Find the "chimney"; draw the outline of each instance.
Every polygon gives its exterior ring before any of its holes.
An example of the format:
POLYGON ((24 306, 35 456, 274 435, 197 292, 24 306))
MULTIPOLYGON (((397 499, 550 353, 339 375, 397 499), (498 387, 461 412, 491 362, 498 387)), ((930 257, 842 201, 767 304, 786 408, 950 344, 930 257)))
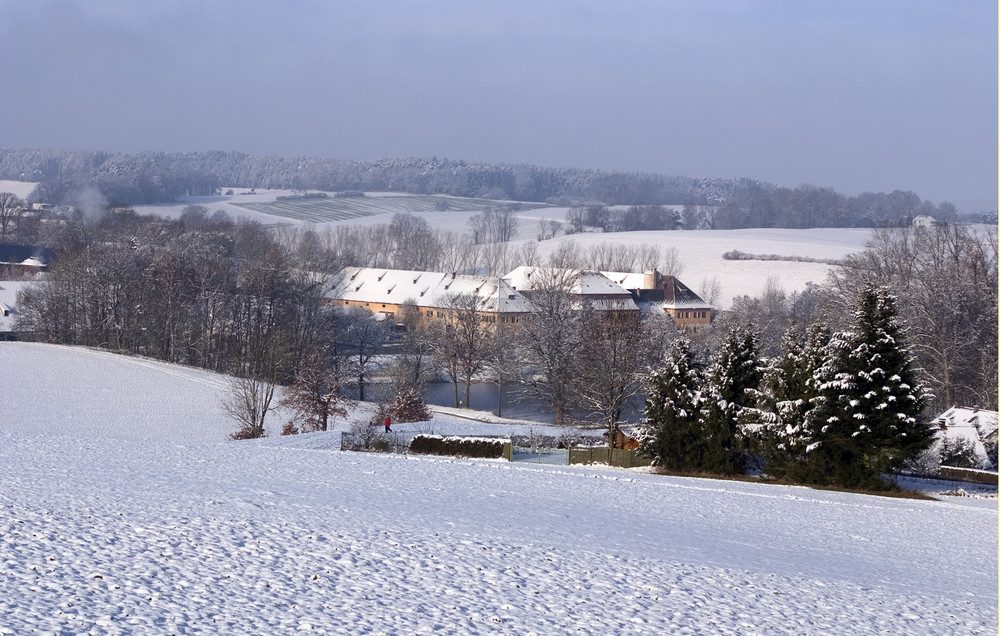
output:
POLYGON ((658 285, 660 275, 654 267, 651 271, 644 273, 643 278, 643 289, 656 289, 658 285))

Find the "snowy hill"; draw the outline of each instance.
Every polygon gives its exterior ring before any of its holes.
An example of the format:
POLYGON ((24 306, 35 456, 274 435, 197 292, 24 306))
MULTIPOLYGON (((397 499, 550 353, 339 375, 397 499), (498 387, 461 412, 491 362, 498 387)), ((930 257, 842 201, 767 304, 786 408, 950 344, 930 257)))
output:
POLYGON ((491 461, 344 453, 328 449, 337 432, 241 443, 220 441, 232 427, 212 404, 225 381, 214 374, 78 349, 0 342, 0 582, 0 633, 243 633, 658 634, 673 633, 806 634, 810 633, 995 634, 997 630, 997 500, 915 501, 734 482, 664 477, 622 470, 542 466, 491 461))

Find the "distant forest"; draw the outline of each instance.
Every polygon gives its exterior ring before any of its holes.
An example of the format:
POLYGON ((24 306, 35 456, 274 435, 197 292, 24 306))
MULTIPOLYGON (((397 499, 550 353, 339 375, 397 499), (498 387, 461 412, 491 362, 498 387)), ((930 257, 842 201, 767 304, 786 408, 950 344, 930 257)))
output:
POLYGON ((948 202, 936 205, 911 192, 869 193, 848 197, 830 189, 807 185, 789 189, 751 179, 698 178, 566 168, 548 168, 522 164, 488 164, 432 158, 387 159, 368 161, 263 156, 234 152, 160 153, 121 153, 0 148, 0 179, 41 182, 30 201, 72 205, 82 191, 95 187, 112 206, 173 202, 183 195, 212 196, 224 187, 288 189, 292 190, 405 192, 415 194, 435 194, 564 205, 686 205, 696 213, 685 215, 685 228, 736 229, 750 227, 870 227, 908 223, 912 217, 926 213, 943 222, 956 219, 956 208, 948 202))

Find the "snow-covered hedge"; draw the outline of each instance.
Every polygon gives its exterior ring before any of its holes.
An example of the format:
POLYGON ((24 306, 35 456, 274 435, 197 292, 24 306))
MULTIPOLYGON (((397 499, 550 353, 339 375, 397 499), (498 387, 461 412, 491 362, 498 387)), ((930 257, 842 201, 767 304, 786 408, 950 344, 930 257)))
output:
POLYGON ((465 437, 426 435, 418 435, 410 442, 409 453, 482 458, 502 458, 504 453, 505 440, 493 438, 465 437))

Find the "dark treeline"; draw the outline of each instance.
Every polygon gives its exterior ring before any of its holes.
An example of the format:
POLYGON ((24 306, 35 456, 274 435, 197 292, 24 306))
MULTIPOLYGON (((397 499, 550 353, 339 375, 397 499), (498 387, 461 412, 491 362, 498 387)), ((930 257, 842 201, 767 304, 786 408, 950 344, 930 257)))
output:
POLYGON ((91 151, 67 151, 0 148, 0 178, 42 182, 36 199, 52 203, 72 203, 66 197, 84 186, 95 186, 109 201, 125 204, 168 202, 181 195, 212 195, 221 187, 233 187, 336 191, 388 191, 566 204, 594 201, 609 204, 706 204, 720 201, 743 188, 764 186, 750 179, 706 179, 638 173, 607 172, 580 169, 479 163, 433 158, 388 159, 369 161, 263 156, 234 152, 167 153, 114 153, 91 151))
MULTIPOLYGON (((331 191, 387 191, 550 203, 569 206, 627 205, 631 206, 686 205, 680 225, 686 229, 734 229, 752 227, 808 228, 813 227, 874 227, 904 224, 917 215, 927 214, 947 223, 957 218, 956 208, 950 203, 932 204, 912 192, 868 193, 848 197, 830 189, 807 185, 788 189, 750 179, 715 179, 564 168, 547 168, 524 164, 488 164, 433 158, 388 159, 368 161, 263 156, 234 152, 163 153, 120 153, 23 149, 0 149, 0 178, 41 182, 31 201, 76 205, 79 191, 95 188, 108 202, 120 206, 174 201, 182 195, 211 196, 222 187, 264 188, 331 191)), ((639 228, 649 224, 649 219, 623 219, 639 228)))
POLYGON ((921 215, 933 216, 937 222, 954 222, 958 216, 955 206, 950 203, 935 204, 922 199, 912 192, 896 191, 887 194, 866 192, 856 196, 846 196, 827 188, 804 185, 794 188, 753 186, 736 191, 720 205, 714 208, 687 207, 683 212, 684 228, 689 229, 735 229, 764 227, 787 228, 844 227, 877 227, 909 225, 914 217, 921 215))

